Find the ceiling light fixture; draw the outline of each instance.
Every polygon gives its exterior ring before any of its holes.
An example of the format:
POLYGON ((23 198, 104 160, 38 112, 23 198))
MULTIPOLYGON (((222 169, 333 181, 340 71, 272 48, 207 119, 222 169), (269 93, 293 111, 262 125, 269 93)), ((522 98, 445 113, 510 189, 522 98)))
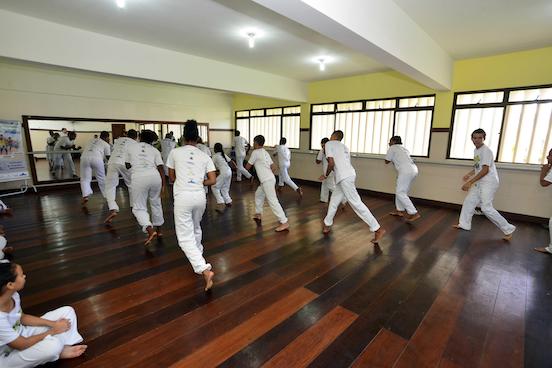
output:
POLYGON ((319 69, 320 71, 324 71, 325 69, 325 60, 321 58, 322 59, 318 59, 319 65, 319 69))
POLYGON ((116 0, 116 5, 120 8, 125 8, 126 4, 126 1, 124 0, 116 0))
POLYGON ((251 32, 249 32, 248 34, 247 32, 248 42, 249 48, 254 48, 255 44, 255 33, 251 32))

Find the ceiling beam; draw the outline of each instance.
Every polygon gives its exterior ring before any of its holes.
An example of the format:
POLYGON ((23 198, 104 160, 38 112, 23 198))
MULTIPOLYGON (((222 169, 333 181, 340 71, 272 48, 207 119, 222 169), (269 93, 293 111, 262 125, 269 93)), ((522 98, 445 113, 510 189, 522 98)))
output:
POLYGON ((396 4, 389 0, 287 0, 252 0, 255 2, 303 25, 321 34, 367 55, 379 62, 400 72, 429 87, 440 90, 450 90, 452 83, 453 59, 396 4))
POLYGON ((289 78, 227 63, 112 37, 6 11, 0 9, 0 56, 22 60, 124 76, 212 89, 256 95, 279 99, 303 102, 307 101, 307 88, 306 83, 289 78))

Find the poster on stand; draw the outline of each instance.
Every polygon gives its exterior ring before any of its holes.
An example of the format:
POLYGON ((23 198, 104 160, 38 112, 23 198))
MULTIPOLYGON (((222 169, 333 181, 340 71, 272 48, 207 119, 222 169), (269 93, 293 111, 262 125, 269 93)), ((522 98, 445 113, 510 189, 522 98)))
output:
POLYGON ((6 120, 0 120, 0 182, 30 179, 23 146, 22 129, 22 125, 20 121, 6 120))

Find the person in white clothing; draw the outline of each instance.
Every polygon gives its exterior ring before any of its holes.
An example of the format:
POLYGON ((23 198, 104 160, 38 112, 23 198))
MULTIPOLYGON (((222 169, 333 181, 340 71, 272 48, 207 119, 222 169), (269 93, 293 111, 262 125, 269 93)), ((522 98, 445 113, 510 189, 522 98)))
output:
POLYGON ((71 131, 64 135, 60 136, 56 143, 53 150, 57 152, 54 155, 54 167, 56 174, 56 178, 62 178, 61 170, 68 172, 71 178, 78 178, 75 167, 71 152, 73 150, 78 150, 82 147, 77 147, 75 144, 75 140, 77 136, 76 132, 71 131), (59 153, 59 151, 66 152, 64 153, 59 153))
POLYGON ((171 134, 173 132, 165 134, 165 139, 161 140, 161 151, 163 162, 165 163, 164 170, 166 176, 168 176, 168 169, 166 165, 166 163, 168 156, 172 150, 176 147, 176 142, 174 138, 171 134))
POLYGON ((152 144, 159 139, 157 134, 150 130, 143 130, 140 135, 140 143, 131 145, 126 148, 125 159, 126 168, 131 170, 132 204, 132 211, 142 229, 143 232, 148 234, 144 245, 148 246, 154 238, 162 236, 160 227, 164 222, 162 204, 160 196, 164 193, 165 183, 165 178, 161 154, 152 144), (148 211, 148 199, 151 210, 151 220, 148 211))
POLYGON ((463 177, 464 183, 461 190, 469 192, 468 193, 463 203, 459 221, 454 227, 458 229, 471 230, 471 224, 475 209, 479 204, 483 214, 501 230, 505 234, 503 239, 507 241, 511 239, 516 227, 508 222, 492 205, 495 194, 499 186, 499 179, 496 167, 494 161, 494 155, 490 148, 483 143, 487 135, 483 129, 475 129, 471 135, 471 140, 475 146, 474 155, 474 168, 463 177))
POLYGON ((280 191, 286 184, 289 186, 295 191, 296 191, 300 200, 303 195, 303 191, 300 187, 295 184, 289 175, 288 171, 291 164, 291 154, 290 149, 286 146, 287 140, 284 136, 280 140, 279 145, 275 145, 275 151, 273 156, 277 156, 279 169, 278 188, 280 191))
POLYGON ((235 131, 234 143, 236 158, 237 169, 236 174, 236 181, 242 181, 242 175, 248 179, 252 179, 252 175, 244 168, 243 163, 245 159, 246 155, 250 148, 249 143, 244 137, 240 136, 240 130, 235 131))
POLYGON ((19 292, 25 286, 26 278, 20 265, 9 262, 1 262, 0 267, 0 367, 7 368, 28 368, 33 367, 60 359, 68 359, 80 356, 84 353, 87 347, 86 345, 76 345, 84 340, 77 330, 77 319, 74 309, 68 306, 62 307, 38 317, 23 313, 19 292))
MULTIPOLYGON (((196 147, 210 157, 212 157, 212 153, 208 146, 204 144, 201 137, 199 137, 198 140, 196 147)), ((209 187, 208 186, 204 186, 204 190, 207 195, 209 187)))
POLYGON ((410 156, 410 152, 402 145, 402 140, 400 136, 392 136, 389 142, 389 148, 385 157, 385 164, 393 163, 398 175, 397 177, 395 202, 396 210, 389 214, 396 216, 405 217, 408 222, 413 222, 421 217, 417 210, 408 196, 408 192, 413 181, 418 176, 418 169, 410 156))
MULTIPOLYGON (((328 165, 328 161, 325 154, 325 144, 330 140, 326 137, 321 140, 321 149, 317 155, 315 162, 318 164, 322 164, 323 169, 322 174, 319 178, 321 182, 321 187, 320 202, 324 203, 328 203, 329 199, 329 195, 334 191, 336 186, 334 170, 330 174, 327 178, 325 175, 328 165)), ((341 203, 341 209, 345 211, 347 201, 344 196, 341 203)))
POLYGON ((330 136, 330 141, 325 144, 325 153, 328 160, 328 167, 323 179, 327 178, 334 170, 336 181, 336 188, 332 194, 327 214, 324 220, 323 234, 328 234, 331 230, 336 212, 344 196, 356 214, 370 227, 370 231, 374 232, 375 236, 372 242, 377 244, 386 232, 379 224, 368 208, 362 201, 355 186, 356 172, 351 163, 349 150, 341 141, 343 138, 343 131, 337 130, 330 136))
POLYGON ((116 201, 116 189, 119 184, 119 175, 123 178, 125 184, 129 192, 130 203, 132 203, 132 197, 131 174, 130 170, 126 168, 125 162, 126 150, 132 145, 137 144, 138 134, 136 130, 131 129, 120 137, 116 139, 113 145, 113 150, 108 162, 107 171, 105 182, 105 196, 110 212, 104 223, 111 224, 114 217, 116 217, 119 211, 119 207, 116 201))
POLYGON ((51 130, 50 129, 49 134, 49 135, 46 142, 46 152, 47 160, 49 164, 49 168, 51 172, 54 170, 54 156, 52 152, 54 149, 56 141, 56 137, 55 133, 51 130))
POLYGON ((216 179, 216 184, 212 187, 213 195, 215 196, 217 203, 216 211, 222 213, 226 207, 232 207, 232 200, 229 194, 232 176, 232 170, 230 166, 236 167, 235 163, 224 153, 222 144, 217 142, 214 146, 215 153, 212 159, 219 174, 216 179))
POLYGON ((8 256, 14 253, 14 248, 10 246, 7 245, 7 240, 5 236, 5 232, 4 228, 1 224, 0 227, 0 260, 3 260, 5 256, 8 256))
POLYGON ((263 208, 265 196, 272 211, 279 221, 280 225, 274 229, 279 232, 289 229, 288 220, 281 205, 278 200, 275 189, 276 181, 274 174, 275 166, 268 152, 263 148, 265 141, 264 136, 259 135, 254 138, 254 149, 246 166, 246 171, 254 167, 260 183, 255 193, 255 203, 256 213, 253 219, 259 224, 261 224, 262 218, 263 208))
POLYGON ((13 213, 13 212, 12 208, 9 208, 1 199, 0 201, 0 215, 12 215, 13 213))
POLYGON ((100 138, 94 138, 84 149, 80 159, 80 181, 82 196, 82 204, 84 205, 88 202, 88 198, 93 192, 91 185, 92 177, 95 176, 102 194, 105 199, 105 170, 104 159, 109 159, 111 152, 111 147, 109 144, 109 133, 103 130, 100 134, 100 138))
POLYGON ((184 128, 184 145, 171 151, 167 161, 170 180, 174 182, 173 190, 174 196, 174 213, 175 229, 179 245, 192 265, 194 272, 203 276, 205 281, 205 291, 211 290, 213 284, 214 273, 211 265, 203 258, 203 253, 201 221, 206 207, 206 196, 202 186, 214 185, 216 181, 215 166, 210 157, 196 147, 199 136, 198 126, 196 120, 188 120, 184 128))
MULTIPOLYGON (((552 149, 550 149, 548 153, 547 159, 547 163, 541 167, 540 176, 540 184, 543 188, 552 185, 552 149)), ((549 240, 549 246, 545 247, 534 248, 536 251, 547 254, 552 254, 552 217, 550 217, 549 222, 549 231, 550 235, 549 240)))

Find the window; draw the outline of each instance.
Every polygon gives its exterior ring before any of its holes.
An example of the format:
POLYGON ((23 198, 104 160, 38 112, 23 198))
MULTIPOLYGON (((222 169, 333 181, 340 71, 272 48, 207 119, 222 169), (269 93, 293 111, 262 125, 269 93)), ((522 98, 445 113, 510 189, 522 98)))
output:
POLYGON ((256 135, 263 135, 265 138, 265 146, 274 146, 279 144, 280 138, 285 137, 289 148, 299 148, 300 128, 300 106, 288 106, 286 107, 281 107, 239 111, 236 112, 236 129, 240 131, 240 135, 247 139, 250 143, 256 135))
POLYGON ((478 128, 484 129, 487 134, 486 144, 491 148, 496 155, 496 161, 508 163, 535 164, 541 164, 545 163, 548 150, 552 147, 552 86, 545 86, 478 92, 464 92, 455 94, 451 141, 449 147, 449 158, 460 159, 472 159, 474 146, 471 141, 471 132, 478 128))
POLYGON ((404 146, 415 156, 429 156, 429 144, 435 97, 434 95, 413 97, 320 104, 312 105, 311 122, 311 149, 321 149, 320 142, 322 138, 330 136, 333 131, 341 129, 344 133, 343 143, 347 145, 352 152, 359 153, 384 154, 387 152, 389 139, 394 135, 402 136, 404 146))

